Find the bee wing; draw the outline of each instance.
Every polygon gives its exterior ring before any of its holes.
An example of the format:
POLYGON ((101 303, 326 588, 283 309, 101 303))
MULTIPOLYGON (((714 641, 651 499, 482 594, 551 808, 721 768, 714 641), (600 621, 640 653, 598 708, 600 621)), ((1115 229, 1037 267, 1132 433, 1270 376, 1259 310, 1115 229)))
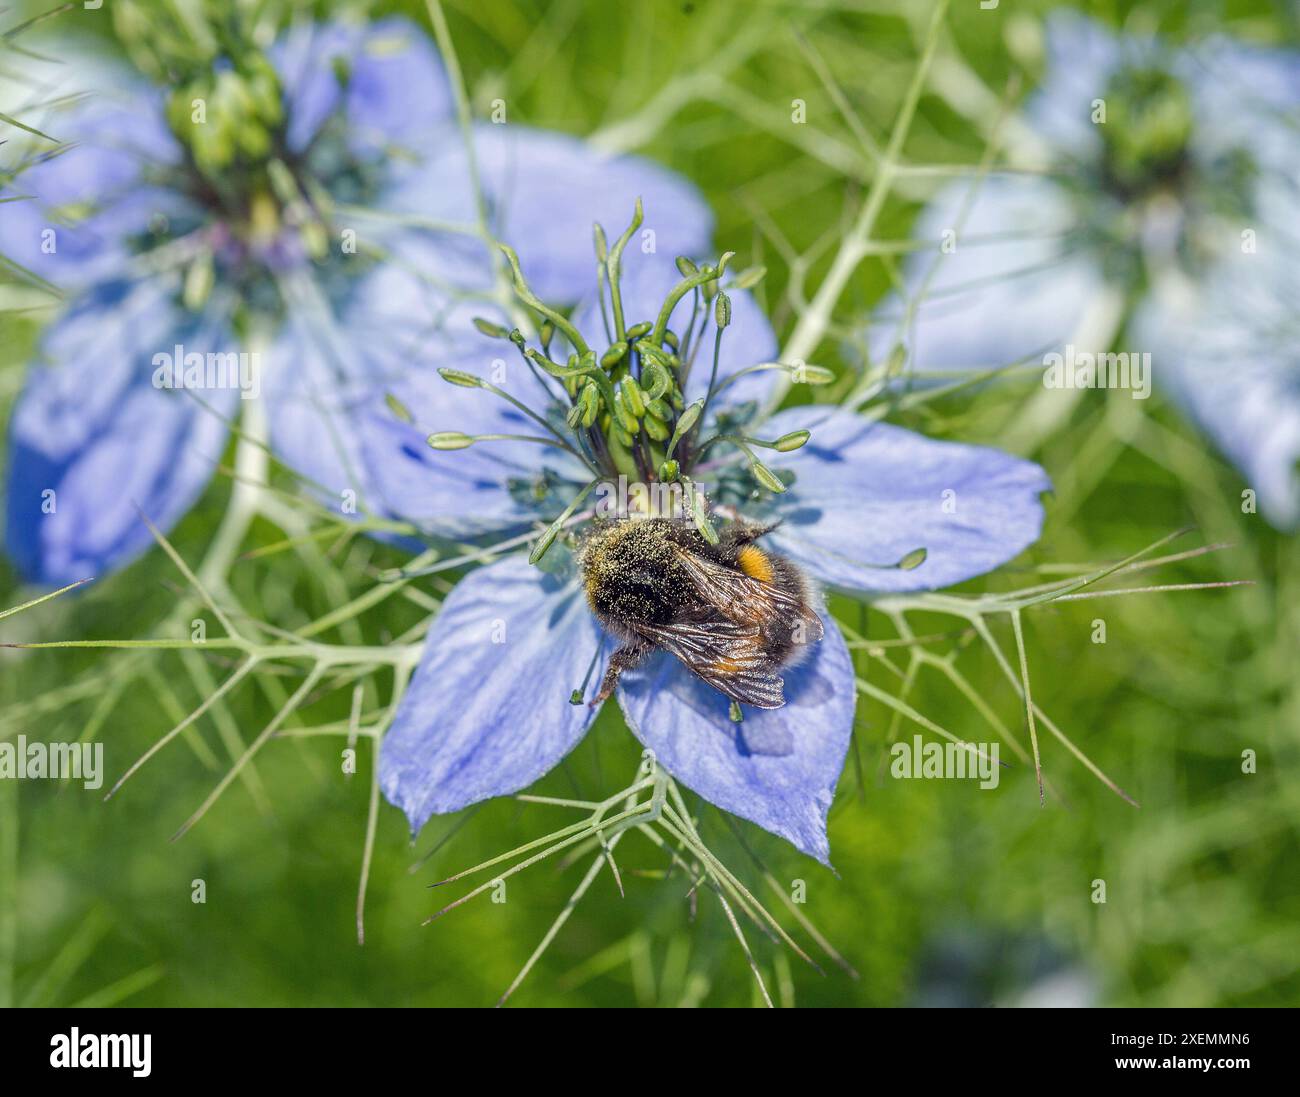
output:
POLYGON ((805 626, 805 642, 814 643, 822 639, 824 630, 820 618, 794 594, 771 583, 763 582, 697 554, 679 551, 679 560, 684 571, 691 580, 701 600, 715 607, 722 613, 735 619, 750 621, 767 626, 775 622, 803 621, 805 626))
POLYGON ((773 670, 770 659, 764 648, 762 632, 757 625, 746 625, 735 621, 711 607, 702 607, 687 617, 664 625, 639 625, 637 631, 677 658, 691 671, 732 700, 762 708, 777 708, 784 704, 783 681, 773 670))

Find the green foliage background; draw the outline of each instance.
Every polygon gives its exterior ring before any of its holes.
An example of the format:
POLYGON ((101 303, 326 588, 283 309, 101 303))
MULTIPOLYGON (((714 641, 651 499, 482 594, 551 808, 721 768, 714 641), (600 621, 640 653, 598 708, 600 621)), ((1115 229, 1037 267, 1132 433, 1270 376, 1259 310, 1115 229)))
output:
MULTIPOLYGON (((782 1003, 899 1006, 941 993, 976 1003, 1015 1001, 1044 954, 1054 954, 1095 988, 1097 1002, 1125 1005, 1256 1005, 1300 1003, 1300 861, 1300 694, 1295 673, 1300 617, 1300 548, 1239 507, 1243 482, 1165 402, 1158 389, 1146 404, 1092 392, 1034 453, 1057 484, 1041 542, 986 583, 1001 590, 1042 580, 1038 567, 1115 561, 1187 523, 1198 527, 1169 551, 1225 541, 1232 547, 1163 570, 1159 582, 1251 579, 1253 587, 1145 595, 1042 607, 1026 616, 1035 699, 1142 807, 1129 807, 1047 738, 1044 771, 1063 796, 1040 809, 1032 769, 1016 764, 993 792, 963 781, 893 781, 882 764, 887 736, 914 734, 876 702, 862 702, 856 756, 842 779, 830 830, 838 877, 747 825, 740 832, 780 882, 806 881, 806 913, 860 974, 817 974, 751 932, 750 944, 782 1003), (1090 642, 1095 617, 1107 621, 1107 644, 1090 642), (983 960, 967 968, 943 957, 975 951, 983 960), (1245 749, 1258 753, 1258 773, 1242 774, 1245 749), (1107 903, 1091 901, 1095 879, 1106 880, 1107 903)), ((277 738, 191 834, 167 841, 230 764, 219 726, 207 721, 149 764, 114 800, 51 782, 0 782, 0 1004, 487 1005, 497 1000, 565 903, 582 869, 545 864, 511 881, 506 904, 478 901, 425 928, 419 923, 447 898, 425 885, 571 820, 562 810, 503 801, 429 825, 412 848, 398 810, 381 807, 363 947, 357 945, 353 913, 367 808, 368 744, 355 778, 340 777, 337 739, 277 738), (207 903, 191 903, 191 880, 206 880, 207 903)), ((770 267, 765 296, 783 335, 797 318, 785 302, 794 251, 815 288, 873 172, 800 39, 815 52, 874 140, 884 143, 916 63, 928 1, 519 3, 449 0, 447 16, 477 112, 504 98, 512 121, 584 134, 633 132, 636 149, 685 174, 705 190, 718 216, 717 244, 770 267), (808 102, 808 125, 789 124, 793 98, 808 102)), ((715 900, 702 894, 693 920, 685 878, 656 879, 665 859, 635 834, 620 847, 627 897, 603 874, 513 1000, 522 1005, 751 1004, 753 980, 715 900)), ((203 696, 177 657, 108 651, 0 652, 0 736, 104 741, 109 781, 203 696)), ((904 155, 910 165, 977 165, 1005 93, 1023 97, 1037 82, 1033 40, 1049 4, 1004 1, 994 12, 955 2, 904 155)), ((184 581, 158 550, 120 576, 0 623, 0 640, 146 636, 168 614, 184 581)), ((292 552, 241 562, 230 579, 243 600, 286 627, 319 615, 368 583, 366 569, 401 563, 395 552, 355 540, 314 573, 292 552)), ((1281 3, 1080 3, 1104 21, 1191 38, 1218 27, 1261 42, 1297 44, 1296 9, 1281 3)), ((997 443, 1012 435, 1038 382, 1032 377, 959 394, 893 419, 936 436, 997 443)), ((588 739, 537 791, 599 798, 629 782, 640 750, 609 710, 588 739)), ((975 709, 936 673, 923 669, 907 699, 957 735, 990 738, 975 709)), ((1022 729, 1025 712, 986 650, 968 644, 956 664, 1006 723, 1022 729)), ((917 170, 893 188, 876 228, 878 240, 905 240, 917 208, 945 176, 917 170)), ((39 321, 26 314, 0 314, 0 399, 11 404, 39 321)), ((863 262, 836 311, 845 335, 890 285, 890 261, 863 262)), ((221 515, 230 485, 220 479, 172 538, 185 559, 197 560, 221 515)), ((226 712, 249 739, 296 681, 240 690, 226 712)), ((703 806, 705 837, 757 889, 760 877, 724 819, 703 806)), ((418 608, 393 599, 361 622, 372 643, 419 621, 418 608)), ((856 360, 851 339, 828 338, 815 359, 841 369, 856 360)), ((347 690, 312 705, 305 723, 346 718, 347 690)), ((0 572, 0 607, 29 598, 6 565, 0 572)), ((900 684, 863 662, 868 678, 896 693, 900 684)), ((282 534, 260 523, 252 541, 269 546, 282 534)), ((424 6, 411 2, 398 8, 427 27, 424 6)))

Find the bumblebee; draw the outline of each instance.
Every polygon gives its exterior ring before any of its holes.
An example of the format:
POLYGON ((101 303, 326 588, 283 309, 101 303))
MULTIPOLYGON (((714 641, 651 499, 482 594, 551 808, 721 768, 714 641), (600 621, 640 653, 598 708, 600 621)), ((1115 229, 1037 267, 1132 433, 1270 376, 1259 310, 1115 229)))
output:
POLYGON ((710 544, 691 523, 664 518, 598 522, 583 542, 578 558, 588 602, 599 622, 619 640, 593 705, 610 696, 621 673, 639 664, 655 650, 668 651, 700 678, 735 702, 762 708, 778 708, 784 704, 783 681, 777 671, 797 661, 823 634, 823 625, 814 607, 816 596, 810 582, 792 562, 756 544, 772 527, 735 521, 720 534, 718 544, 710 544))

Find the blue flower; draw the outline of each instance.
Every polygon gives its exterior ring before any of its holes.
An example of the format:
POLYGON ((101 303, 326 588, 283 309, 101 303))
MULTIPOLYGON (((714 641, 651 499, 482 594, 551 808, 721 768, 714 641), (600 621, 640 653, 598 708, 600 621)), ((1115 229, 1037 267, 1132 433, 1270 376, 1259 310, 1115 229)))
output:
POLYGON ((1300 54, 1243 46, 1219 37, 1185 51, 1154 38, 1120 37, 1081 15, 1054 13, 1047 22, 1046 80, 1024 111, 1032 135, 1047 148, 1034 173, 992 175, 978 183, 947 186, 920 214, 914 237, 957 242, 936 257, 916 253, 906 265, 903 291, 882 303, 872 327, 873 354, 882 357, 901 341, 917 373, 999 366, 1038 359, 1069 344, 1090 352, 1106 350, 1126 317, 1125 302, 1134 299, 1126 345, 1151 353, 1151 372, 1183 404, 1250 479, 1265 513, 1280 527, 1300 521, 1300 341, 1296 340, 1293 212, 1300 194, 1300 146, 1295 137, 1300 99, 1300 54))
MULTIPOLYGON (((263 55, 251 48, 178 72, 167 89, 105 64, 59 66, 62 82, 41 75, 29 98, 52 106, 17 110, 20 119, 64 141, 57 149, 32 139, 16 182, 0 188, 0 197, 34 196, 0 204, 4 253, 13 263, 67 292, 68 303, 47 329, 11 420, 6 535, 9 553, 28 579, 55 585, 109 572, 129 563, 153 543, 139 509, 166 531, 201 495, 223 453, 232 420, 262 404, 274 455, 332 503, 368 507, 373 486, 365 477, 351 411, 391 379, 366 370, 406 371, 413 360, 395 342, 372 293, 388 265, 418 266, 423 283, 445 294, 476 294, 486 283, 489 260, 449 88, 440 60, 423 34, 400 18, 367 23, 295 24, 263 55), (179 354, 208 363, 244 352, 250 340, 260 350, 237 384, 168 384, 158 369, 179 354)), ((641 158, 605 156, 577 139, 511 124, 478 126, 472 131, 492 234, 508 234, 554 300, 575 302, 590 284, 586 236, 593 212, 611 216, 643 192, 657 204, 661 246, 698 252, 711 238, 712 214, 693 186, 641 158)), ((440 320, 419 303, 428 338, 436 338, 440 320)))
MULTIPOLYGON (((785 409, 760 424, 767 437, 793 436, 795 448, 773 451, 757 481, 750 445, 693 443, 680 471, 708 489, 713 511, 778 525, 763 540, 829 588, 851 592, 910 591, 956 584, 1009 560, 1039 536, 1047 477, 1038 466, 992 449, 932 441, 912 432, 825 405, 785 409), (924 561, 909 571, 894 565, 922 547, 924 561), (775 476, 785 491, 759 490, 775 476)), ((595 716, 587 701, 604 675, 613 646, 593 617, 567 552, 557 544, 537 568, 511 554, 470 572, 449 594, 431 627, 422 660, 381 747, 380 786, 417 832, 430 817, 524 788, 552 769, 583 737, 595 716)), ((719 807, 787 839, 803 852, 828 864, 827 814, 849 743, 856 700, 853 661, 834 619, 822 611, 824 635, 801 664, 784 670, 784 706, 744 710, 742 722, 732 722, 728 699, 662 651, 620 678, 616 695, 629 727, 668 773, 719 807)), ((450 453, 425 444, 428 426, 469 436, 539 435, 539 424, 514 404, 474 387, 474 377, 453 371, 451 387, 429 372, 407 372, 395 394, 409 414, 397 418, 376 405, 366 420, 364 452, 388 510, 434 534, 528 540, 530 530, 561 515, 588 482, 605 483, 615 472, 597 460, 596 481, 583 456, 519 440, 484 441, 450 453)), ((568 368, 530 349, 531 368, 472 341, 433 348, 434 360, 474 374, 562 429, 571 397, 559 393, 555 375, 587 364, 624 386, 632 372, 624 348, 638 330, 642 392, 649 398, 655 339, 672 361, 674 384, 662 397, 670 424, 714 392, 698 423, 738 438, 761 423, 758 408, 772 396, 780 370, 750 368, 774 362, 777 341, 760 308, 744 290, 726 290, 730 314, 713 374, 718 305, 684 293, 661 328, 647 332, 684 270, 701 269, 639 254, 623 260, 623 322, 590 299, 572 317, 583 343, 613 352, 571 355, 568 368)), ((654 412, 648 409, 628 450, 643 452, 654 412)), ((394 276, 385 275, 396 322, 405 301, 394 276)), ((596 445, 619 438, 612 418, 596 445)), ((569 371, 570 393, 581 393, 581 382, 569 371)))

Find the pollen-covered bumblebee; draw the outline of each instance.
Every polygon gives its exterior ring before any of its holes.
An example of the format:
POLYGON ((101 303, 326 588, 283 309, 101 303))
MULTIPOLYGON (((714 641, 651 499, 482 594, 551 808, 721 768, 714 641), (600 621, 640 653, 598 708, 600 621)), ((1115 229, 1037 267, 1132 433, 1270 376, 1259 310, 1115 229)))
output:
POLYGON ((593 705, 611 695, 621 671, 634 667, 657 648, 671 653, 690 670, 732 700, 762 708, 777 708, 784 704, 783 681, 777 671, 795 661, 824 635, 811 584, 791 561, 759 547, 756 542, 773 527, 734 522, 720 534, 718 545, 710 544, 691 523, 665 518, 608 521, 596 525, 584 541, 579 558, 588 602, 601 624, 619 640, 593 705))

